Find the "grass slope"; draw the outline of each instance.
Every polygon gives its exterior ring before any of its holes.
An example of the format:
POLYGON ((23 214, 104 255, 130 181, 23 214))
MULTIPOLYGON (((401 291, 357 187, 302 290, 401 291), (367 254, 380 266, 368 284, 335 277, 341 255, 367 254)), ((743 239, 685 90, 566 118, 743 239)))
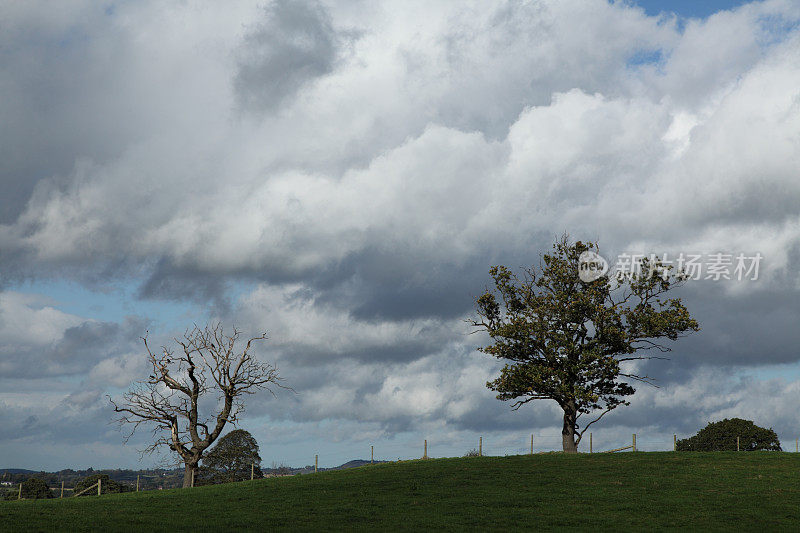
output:
POLYGON ((384 464, 349 470, 214 486, 74 499, 0 502, 0 528, 4 530, 208 530, 212 529, 311 530, 375 529, 380 530, 535 530, 592 529, 609 531, 677 528, 706 529, 800 528, 800 486, 797 482, 800 455, 772 452, 666 453, 640 453, 569 455, 553 454, 491 458, 446 459, 384 464))

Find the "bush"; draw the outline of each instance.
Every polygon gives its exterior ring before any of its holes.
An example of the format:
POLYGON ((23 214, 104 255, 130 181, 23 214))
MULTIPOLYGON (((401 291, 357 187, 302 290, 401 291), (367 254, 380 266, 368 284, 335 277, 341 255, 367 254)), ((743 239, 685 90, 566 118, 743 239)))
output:
POLYGON ((476 457, 480 456, 480 455, 477 449, 471 449, 466 454, 465 453, 463 457, 476 457))
POLYGON ((739 440, 739 449, 743 451, 755 451, 760 450, 781 451, 781 446, 777 435, 771 428, 767 429, 757 426, 751 421, 734 418, 708 424, 694 436, 686 439, 677 440, 676 451, 737 451, 737 436, 739 440))
MULTIPOLYGON (((94 474, 83 478, 75 485, 74 495, 77 494, 91 486, 96 484, 101 479, 101 494, 129 492, 131 489, 127 486, 110 479, 107 474, 94 474)), ((96 490, 91 490, 82 495, 83 496, 96 495, 97 494, 96 490)))
POLYGON ((22 491, 21 496, 25 499, 41 499, 52 498, 54 497, 46 482, 38 478, 30 478, 22 483, 22 491))

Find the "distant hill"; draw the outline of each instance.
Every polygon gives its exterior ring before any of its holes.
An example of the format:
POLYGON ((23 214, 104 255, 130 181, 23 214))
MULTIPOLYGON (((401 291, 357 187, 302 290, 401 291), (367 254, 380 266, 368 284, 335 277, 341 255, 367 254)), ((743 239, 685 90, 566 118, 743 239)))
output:
MULTIPOLYGON (((355 460, 352 460, 337 467, 328 468, 323 470, 340 470, 349 468, 353 468, 365 466, 371 464, 369 460, 364 460, 359 459, 355 460)), ((374 461, 374 464, 378 464, 388 462, 386 461, 374 461)))
MULTIPOLYGON (((314 473, 314 465, 308 465, 301 467, 290 467, 282 464, 282 466, 269 468, 262 468, 262 472, 267 476, 276 476, 294 475, 314 473)), ((365 466, 370 464, 369 460, 356 459, 335 467, 330 467, 326 468, 320 467, 317 471, 326 471, 341 470, 365 466)), ((388 461, 374 461, 374 464, 386 463, 388 461)))
POLYGON ((28 474, 26 475, 35 474, 39 472, 40 471, 35 471, 23 469, 17 469, 11 468, 9 469, 0 469, 0 474, 28 474))

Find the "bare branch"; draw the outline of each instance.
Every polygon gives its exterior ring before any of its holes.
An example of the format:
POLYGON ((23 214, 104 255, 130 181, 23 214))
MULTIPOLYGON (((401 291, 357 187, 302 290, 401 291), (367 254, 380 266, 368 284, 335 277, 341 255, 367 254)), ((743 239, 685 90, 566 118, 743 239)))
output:
POLYGON ((617 361, 622 362, 626 361, 639 360, 650 360, 654 359, 661 360, 670 360, 670 358, 657 356, 637 356, 633 357, 618 358, 617 361))
POLYGON ((129 426, 132 430, 124 436, 126 442, 143 425, 151 427, 154 441, 141 453, 151 453, 164 445, 178 454, 188 470, 196 468, 206 449, 214 443, 228 423, 235 425, 244 410, 243 395, 265 389, 275 396, 274 387, 292 390, 283 384, 276 367, 256 360, 251 352, 255 342, 267 339, 266 333, 249 339, 241 352, 235 349, 242 333, 234 327, 231 334, 226 334, 220 323, 201 328, 195 325, 193 329, 186 331, 182 339, 173 339, 182 348, 177 354, 165 346, 159 354, 153 353, 148 343, 147 334, 142 338, 152 373, 147 379, 136 382, 130 390, 124 394, 121 403, 109 398, 121 426, 129 426), (208 419, 201 419, 199 411, 200 399, 212 393, 222 399, 222 407, 208 419))
POLYGON ((583 436, 583 435, 591 425, 599 421, 604 415, 613 410, 617 406, 615 405, 604 410, 598 417, 587 424, 583 429, 583 430, 578 433, 578 438, 576 443, 579 443, 583 436))
POLYGON ((655 378, 652 378, 648 376, 639 376, 634 374, 630 374, 620 373, 619 376, 628 378, 637 381, 645 383, 656 388, 661 388, 653 382, 655 378))

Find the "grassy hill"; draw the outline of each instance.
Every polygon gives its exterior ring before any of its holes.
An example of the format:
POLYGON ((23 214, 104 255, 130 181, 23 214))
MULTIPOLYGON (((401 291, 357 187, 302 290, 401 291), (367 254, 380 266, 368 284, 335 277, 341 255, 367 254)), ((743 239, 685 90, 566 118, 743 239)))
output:
POLYGON ((537 530, 588 529, 613 530, 685 528, 706 529, 800 528, 800 485, 797 481, 800 455, 776 452, 662 453, 638 453, 564 456, 556 454, 495 458, 446 459, 383 464, 347 470, 213 486, 74 499, 0 502, 0 528, 18 530, 206 530, 211 529, 316 530, 367 529, 392 530, 537 530))

